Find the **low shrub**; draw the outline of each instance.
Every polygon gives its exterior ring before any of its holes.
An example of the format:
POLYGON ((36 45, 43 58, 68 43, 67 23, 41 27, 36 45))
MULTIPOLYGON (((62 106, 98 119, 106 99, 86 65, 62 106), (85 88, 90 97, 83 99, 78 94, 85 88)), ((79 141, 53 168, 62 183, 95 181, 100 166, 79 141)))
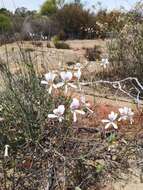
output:
POLYGON ((66 35, 64 31, 60 31, 58 35, 59 40, 66 40, 67 39, 66 35))
POLYGON ((86 57, 88 61, 96 61, 97 59, 101 59, 101 52, 102 54, 100 47, 96 45, 95 44, 94 48, 86 48, 86 50, 85 57, 86 57))
POLYGON ((69 66, 74 66, 76 63, 72 61, 69 61, 65 64, 69 66))
POLYGON ((46 44, 47 48, 51 48, 51 46, 50 42, 47 42, 47 46, 46 44))
POLYGON ((70 49, 70 46, 66 43, 62 42, 58 42, 54 44, 55 46, 55 48, 60 49, 70 49))
POLYGON ((40 41, 35 41, 31 42, 31 44, 37 47, 42 47, 43 45, 44 44, 40 41))
POLYGON ((24 48, 25 52, 31 52, 36 51, 32 48, 25 48, 25 50, 24 48))
POLYGON ((59 38, 56 34, 52 39, 53 44, 54 44, 58 43, 60 39, 59 38))
POLYGON ((142 73, 143 75, 143 62, 142 64, 143 58, 143 24, 141 23, 130 22, 126 24, 123 29, 118 35, 117 39, 112 41, 108 43, 109 57, 109 58, 111 62, 112 69, 112 73, 117 73, 113 76, 115 76, 119 78, 117 79, 127 77, 129 76, 136 77, 142 82, 143 82, 142 73))

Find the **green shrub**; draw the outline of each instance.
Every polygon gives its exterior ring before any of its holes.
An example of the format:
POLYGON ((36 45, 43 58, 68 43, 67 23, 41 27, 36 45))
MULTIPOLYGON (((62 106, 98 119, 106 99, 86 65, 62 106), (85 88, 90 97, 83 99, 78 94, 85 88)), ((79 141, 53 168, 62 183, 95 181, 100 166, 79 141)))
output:
POLYGON ((58 42, 54 44, 55 46, 55 48, 60 49, 70 49, 70 46, 67 44, 63 42, 58 42))
POLYGON ((12 25, 11 26, 11 21, 9 17, 3 14, 0 14, 0 32, 9 31, 10 30, 12 25))
POLYGON ((60 39, 59 38, 56 34, 52 39, 53 44, 54 44, 58 43, 60 39))
MULTIPOLYGON (((37 73, 32 57, 29 51, 27 52, 21 48, 20 52, 20 61, 18 57, 15 64, 19 69, 19 73, 17 74, 11 72, 10 68, 11 62, 4 62, 0 60, 0 73, 2 77, 4 85, 3 91, 0 91, 0 118, 0 164, 0 170, 3 171, 4 178, 0 181, 0 185, 3 189, 6 185, 8 190, 10 187, 14 187, 14 189, 19 189, 23 190, 28 189, 35 189, 35 183, 38 190, 42 186, 41 183, 43 181, 45 174, 44 170, 46 171, 44 166, 41 164, 47 162, 47 157, 50 158, 50 154, 55 155, 45 151, 44 147, 52 151, 60 147, 64 146, 63 139, 69 138, 70 132, 71 126, 70 128, 71 122, 70 117, 67 112, 67 119, 65 119, 61 125, 59 122, 54 121, 55 123, 48 121, 48 114, 52 112, 55 107, 60 104, 64 104, 66 106, 70 103, 68 98, 67 98, 61 94, 58 96, 52 96, 48 94, 47 89, 41 85, 41 77, 37 73), (5 145, 9 145, 9 156, 6 160, 4 156, 4 149, 5 145), (3 121, 1 118, 5 118, 3 121), (25 183, 25 177, 27 178, 25 183), (50 143, 46 145, 49 141, 50 143), (15 169, 17 170, 13 173, 15 169)), ((54 158, 51 157, 51 163, 53 162, 54 158)))

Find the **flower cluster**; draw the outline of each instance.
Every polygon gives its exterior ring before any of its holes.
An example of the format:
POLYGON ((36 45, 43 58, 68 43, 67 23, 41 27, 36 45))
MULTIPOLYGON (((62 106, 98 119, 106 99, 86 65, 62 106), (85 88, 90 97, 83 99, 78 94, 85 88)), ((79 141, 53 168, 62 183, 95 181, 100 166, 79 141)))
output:
MULTIPOLYGON (((66 95, 68 91, 69 86, 70 87, 76 89, 79 87, 75 85, 72 80, 74 76, 78 82, 78 84, 81 77, 81 67, 80 63, 77 63, 76 66, 77 71, 73 73, 70 71, 64 71, 60 72, 59 77, 60 75, 61 81, 56 84, 55 83, 55 79, 57 76, 58 75, 53 72, 50 72, 46 74, 45 75, 45 80, 42 80, 41 83, 42 84, 47 86, 48 88, 48 93, 51 94, 53 89, 63 88, 66 95)), ((84 108, 85 108, 91 112, 93 111, 91 110, 90 110, 88 102, 87 104, 84 97, 82 96, 80 100, 76 99, 78 98, 73 98, 73 99, 70 106, 71 113, 73 114, 73 121, 76 122, 77 120, 77 114, 79 114, 83 115, 86 113, 81 109, 84 108)), ((53 119, 57 118, 59 122, 62 122, 64 120, 65 106, 66 105, 59 105, 55 110, 54 108, 53 113, 48 115, 48 118, 53 119)))
MULTIPOLYGON (((70 105, 70 110, 73 115, 73 122, 77 122, 77 114, 85 115, 85 111, 82 110, 82 105, 81 105, 79 100, 77 98, 73 98, 73 99, 70 105)), ((64 118, 65 106, 63 105, 59 105, 61 106, 57 106, 59 107, 53 110, 53 114, 50 114, 49 113, 48 118, 56 118, 60 121, 58 122, 62 122, 64 118)))
POLYGON ((131 108, 125 107, 121 108, 119 108, 119 115, 118 113, 114 113, 113 111, 108 115, 108 119, 103 119, 102 122, 105 123, 106 123, 105 128, 106 129, 110 128, 108 127, 113 127, 114 129, 118 129, 118 127, 117 122, 119 121, 123 121, 127 120, 131 122, 129 123, 132 124, 134 120, 133 121, 134 112, 132 112, 131 108))
POLYGON ((48 91, 50 95, 51 93, 53 88, 59 88, 63 87, 65 91, 66 95, 68 91, 69 86, 70 87, 71 87, 75 89, 78 87, 74 84, 73 85, 72 79, 74 75, 78 81, 80 80, 81 76, 81 71, 79 67, 78 71, 73 74, 71 71, 64 71, 60 73, 61 81, 59 83, 55 84, 54 81, 57 75, 55 73, 51 72, 50 72, 46 74, 45 75, 45 80, 43 80, 42 79, 41 84, 47 85, 48 87, 48 91))
MULTIPOLYGON (((80 83, 81 73, 81 67, 80 63, 77 63, 75 67, 76 68, 76 72, 67 71, 63 71, 59 73, 60 81, 56 83, 55 84, 55 79, 58 75, 53 72, 48 72, 50 73, 45 74, 45 80, 42 80, 41 83, 42 84, 47 86, 48 88, 48 93, 51 94, 53 89, 55 89, 62 88, 64 91, 66 95, 67 93, 69 88, 77 89, 79 87, 80 91, 81 89, 80 83), (78 85, 75 85, 74 82, 73 77, 77 79, 78 85)), ((113 111, 109 114, 107 119, 103 119, 102 122, 105 123, 106 123, 105 128, 106 129, 113 127, 114 129, 118 129, 117 121, 118 122, 127 120, 131 122, 129 123, 132 124, 133 122, 133 118, 134 114, 131 109, 132 108, 124 107, 123 108, 119 108, 119 113, 114 113, 113 111)), ((73 121, 76 122, 77 120, 77 116, 78 114, 83 115, 85 115, 85 110, 90 111, 88 112, 93 113, 94 112, 90 109, 90 105, 87 101, 86 103, 85 96, 83 95, 81 95, 80 99, 74 98, 73 99, 70 105, 70 112, 72 113, 73 117, 73 121)), ((48 115, 48 118, 53 119, 57 118, 59 122, 62 122, 64 119, 65 109, 65 105, 59 105, 58 107, 53 110, 53 113, 48 115)), ((109 63, 108 59, 102 59, 101 64, 105 69, 106 67, 109 63)))

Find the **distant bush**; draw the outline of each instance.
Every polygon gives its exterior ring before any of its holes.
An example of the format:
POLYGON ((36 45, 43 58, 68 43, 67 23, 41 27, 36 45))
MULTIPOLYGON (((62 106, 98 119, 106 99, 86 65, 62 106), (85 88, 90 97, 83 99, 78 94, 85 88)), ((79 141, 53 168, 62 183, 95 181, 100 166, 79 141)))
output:
POLYGON ((66 37, 71 38, 83 38, 84 35, 85 37, 85 33, 88 33, 84 30, 82 33, 82 29, 86 29, 90 27, 92 26, 90 25, 96 25, 96 22, 93 22, 94 15, 90 13, 90 11, 86 9, 83 8, 85 7, 81 4, 75 3, 68 3, 70 4, 65 4, 62 9, 59 9, 56 14, 56 19, 60 25, 61 29, 62 30, 63 30, 66 35, 66 37))
POLYGON ((25 52, 31 52, 36 51, 32 48, 27 48, 26 47, 25 52))
POLYGON ((58 42, 54 44, 55 46, 55 48, 60 49, 70 49, 70 46, 67 44, 63 42, 58 42))
POLYGON ((51 48, 51 46, 50 42, 47 42, 47 46, 46 44, 47 48, 51 48))
POLYGON ((40 41, 33 41, 32 44, 33 45, 37 47, 42 47, 43 45, 44 44, 40 41))
POLYGON ((53 44, 54 44, 58 43, 60 39, 59 38, 56 34, 55 36, 53 36, 52 40, 53 44))
POLYGON ((74 66, 76 63, 72 61, 69 61, 65 64, 69 66, 74 66))
POLYGON ((102 54, 100 47, 96 45, 95 44, 94 48, 86 48, 86 50, 85 57, 86 57, 88 61, 96 61, 97 59, 101 59, 101 52, 102 54))
POLYGON ((6 32, 10 30, 12 25, 11 26, 11 21, 9 17, 3 14, 0 14, 0 32, 3 33, 1 32, 6 32))
POLYGON ((58 38, 61 40, 66 40, 67 38, 66 33, 62 30, 61 30, 58 35, 58 38))
POLYGON ((116 73, 116 76, 121 78, 131 76, 137 77, 143 82, 142 74, 143 74, 143 28, 143 24, 135 23, 128 23, 130 24, 126 24, 122 31, 119 34, 117 39, 113 41, 108 44, 109 54, 110 59, 112 63, 112 67, 114 71, 114 72, 111 73, 116 73))

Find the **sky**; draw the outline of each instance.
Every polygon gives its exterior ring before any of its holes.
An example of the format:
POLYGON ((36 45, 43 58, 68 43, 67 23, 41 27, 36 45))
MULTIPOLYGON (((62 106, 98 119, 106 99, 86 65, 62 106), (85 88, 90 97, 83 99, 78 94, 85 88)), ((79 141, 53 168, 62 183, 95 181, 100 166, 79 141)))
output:
MULTIPOLYGON (((13 11, 18 7, 23 7, 21 6, 28 8, 30 10, 38 10, 42 4, 45 0, 0 0, 0 8, 6 8, 12 11, 13 11)), ((90 8, 93 5, 97 5, 97 2, 101 1, 102 7, 112 10, 110 9, 117 9, 121 7, 122 6, 129 10, 129 9, 133 7, 133 5, 139 0, 83 0, 84 3, 86 7, 90 8)), ((70 2, 70 0, 66 0, 66 2, 70 2)))

